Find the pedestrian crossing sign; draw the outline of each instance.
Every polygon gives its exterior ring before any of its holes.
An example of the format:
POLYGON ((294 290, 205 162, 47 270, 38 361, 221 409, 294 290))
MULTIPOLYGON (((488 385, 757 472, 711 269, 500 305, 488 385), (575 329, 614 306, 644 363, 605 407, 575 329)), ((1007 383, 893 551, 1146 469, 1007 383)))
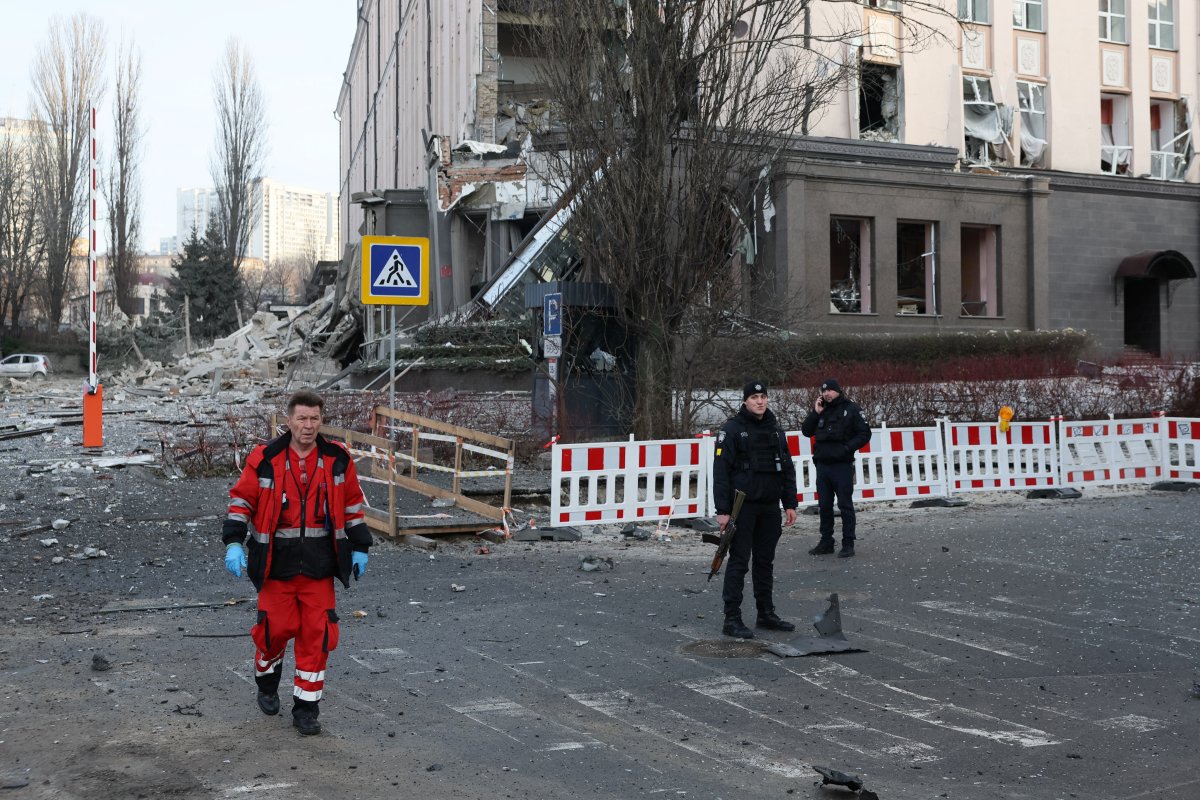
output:
POLYGON ((362 302, 366 304, 429 305, 429 239, 420 237, 368 236, 362 238, 362 302))

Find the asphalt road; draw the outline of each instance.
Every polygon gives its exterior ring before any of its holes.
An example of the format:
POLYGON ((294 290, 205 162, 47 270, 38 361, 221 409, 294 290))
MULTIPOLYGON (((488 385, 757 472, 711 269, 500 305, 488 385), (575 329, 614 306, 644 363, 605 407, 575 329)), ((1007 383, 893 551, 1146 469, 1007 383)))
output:
MULTIPOLYGON (((0 784, 12 798, 422 798, 852 797, 817 785, 814 763, 857 775, 883 800, 1030 798, 1200 798, 1200 701, 1191 691, 1200 674, 1199 492, 1093 491, 1073 502, 975 496, 966 508, 917 510, 883 504, 863 506, 857 558, 809 557, 817 521, 807 515, 783 538, 777 564, 777 606, 804 629, 838 591, 846 636, 868 652, 784 659, 720 636, 720 581, 704 581, 712 549, 691 532, 673 531, 673 542, 627 541, 613 527, 587 531, 583 542, 488 545, 456 538, 430 553, 385 542, 374 548, 365 578, 340 594, 342 641, 330 661, 320 737, 300 737, 285 714, 266 718, 256 708, 250 669, 253 589, 224 572, 217 520, 228 480, 166 481, 147 471, 71 469, 28 475, 29 443, 18 445, 0 479, 1 516, 51 512, 76 520, 66 530, 27 536, 4 527, 0 614, 10 634, 0 642, 0 784), (580 558, 612 557, 612 570, 581 571, 580 558), (88 544, 106 555, 81 557, 88 544), (111 668, 94 670, 97 655, 111 668)), ((41 454, 61 443, 34 443, 41 454)))
POLYGON ((280 718, 265 718, 254 708, 246 638, 221 638, 250 626, 251 604, 137 612, 146 605, 180 606, 251 597, 249 587, 221 573, 219 545, 169 524, 150 542, 100 540, 110 559, 70 567, 72 580, 51 600, 6 591, 2 603, 16 633, 3 648, 5 774, 30 781, 15 797, 378 797, 414 786, 426 797, 828 796, 813 786, 813 763, 857 774, 882 798, 1200 797, 1195 733, 1200 703, 1189 696, 1200 650, 1194 521, 1200 496, 1172 494, 950 510, 866 512, 858 556, 850 562, 802 555, 812 536, 788 535, 779 556, 780 610, 803 622, 822 610, 827 592, 839 591, 847 636, 869 652, 784 660, 719 636, 719 590, 703 581, 708 549, 694 542, 621 544, 610 531, 575 544, 505 544, 482 556, 460 540, 432 554, 381 544, 365 578, 342 596, 343 639, 331 662, 322 738, 302 739, 280 718), (613 571, 583 572, 577 568, 582 554, 613 556, 613 571), (97 652, 114 665, 103 673, 90 668, 97 652), (123 581, 138 590, 131 600, 113 589, 123 581))

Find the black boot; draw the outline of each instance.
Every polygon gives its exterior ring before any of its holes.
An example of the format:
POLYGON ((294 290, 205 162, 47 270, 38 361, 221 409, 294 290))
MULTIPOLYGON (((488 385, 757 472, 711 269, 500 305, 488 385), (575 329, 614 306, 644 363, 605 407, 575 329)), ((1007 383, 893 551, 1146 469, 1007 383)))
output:
POLYGON ((817 545, 809 550, 808 553, 815 556, 830 554, 834 553, 835 549, 833 541, 822 539, 817 545))
POLYGON ((280 700, 277 692, 282 670, 282 666, 278 664, 272 672, 262 676, 256 676, 256 683, 258 688, 256 700, 259 708, 266 715, 277 715, 280 710, 280 700))
POLYGON ((773 609, 764 610, 759 610, 757 620, 755 627, 773 630, 789 632, 795 630, 794 624, 780 618, 773 609))
POLYGON ((319 710, 318 702, 312 701, 305 701, 297 699, 292 709, 293 725, 302 735, 315 735, 320 733, 322 729, 318 720, 319 710))
POLYGON ((854 541, 847 541, 843 540, 842 546, 837 555, 838 558, 847 558, 855 556, 854 541))
POLYGON ((273 716, 278 714, 280 710, 280 700, 277 692, 266 692, 259 688, 256 699, 258 707, 264 714, 273 716))
POLYGON ((723 630, 724 635, 739 639, 753 639, 755 634, 744 624, 740 613, 735 612, 726 614, 723 630))

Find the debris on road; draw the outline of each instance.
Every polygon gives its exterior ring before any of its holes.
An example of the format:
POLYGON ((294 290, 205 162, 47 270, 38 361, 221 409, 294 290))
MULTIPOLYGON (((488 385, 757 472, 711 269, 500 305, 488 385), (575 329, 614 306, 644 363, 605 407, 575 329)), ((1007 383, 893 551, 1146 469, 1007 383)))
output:
POLYGON ((772 642, 766 647, 767 651, 782 657, 794 657, 853 652, 866 652, 865 649, 852 644, 846 638, 842 630, 839 595, 833 592, 828 599, 829 605, 824 612, 815 619, 813 625, 819 635, 798 637, 788 642, 772 642))
POLYGON ((101 654, 97 653, 92 656, 91 670, 101 672, 110 670, 112 665, 106 657, 101 654))
POLYGON ((853 791, 860 791, 863 787, 863 781, 856 775, 850 775, 831 768, 813 765, 813 769, 822 776, 821 786, 830 785, 844 786, 853 791))
POLYGON ((610 557, 604 557, 589 555, 581 558, 579 566, 579 569, 583 571, 597 571, 612 570, 614 567, 614 560, 610 557))

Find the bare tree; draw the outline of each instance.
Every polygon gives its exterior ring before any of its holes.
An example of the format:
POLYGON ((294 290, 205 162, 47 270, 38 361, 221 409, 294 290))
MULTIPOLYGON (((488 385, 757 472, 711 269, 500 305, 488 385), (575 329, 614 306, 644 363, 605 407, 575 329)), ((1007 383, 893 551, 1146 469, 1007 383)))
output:
MULTIPOLYGON (((679 418, 672 391, 690 358, 751 298, 758 316, 780 308, 785 283, 755 267, 752 248, 743 245, 761 231, 755 209, 781 152, 846 82, 858 66, 844 57, 853 38, 862 35, 861 3, 825 2, 821 36, 813 34, 812 0, 627 0, 622 4, 592 0, 557 0, 531 4, 543 13, 526 29, 540 55, 539 77, 552 101, 558 136, 554 169, 577 189, 579 201, 568 228, 586 278, 606 282, 615 290, 621 319, 637 352, 633 427, 640 436, 652 438, 679 433, 691 420, 679 418), (845 27, 826 33, 826 20, 844 10, 845 27)), ((937 1, 901 0, 901 5, 945 15, 937 1)), ((923 32, 916 17, 904 16, 910 42, 923 32)))
MULTIPOLYGON (((16 134, 0 135, 0 324, 8 318, 12 330, 18 329, 25 304, 34 282, 33 278, 43 257, 43 232, 38 224, 36 186, 33 177, 32 144, 16 134)), ((31 136, 39 128, 31 129, 31 136)))
POLYGON ((65 302, 72 285, 71 261, 76 240, 81 234, 87 209, 89 160, 87 149, 91 127, 90 105, 99 101, 102 92, 106 37, 102 21, 83 13, 77 13, 68 19, 56 17, 52 20, 47 38, 36 55, 32 75, 35 121, 45 126, 45 136, 34 137, 37 168, 35 174, 38 184, 39 216, 45 247, 45 271, 40 282, 42 304, 51 328, 57 328, 63 316, 65 302))
POLYGON ((225 249, 235 268, 239 270, 249 248, 251 231, 262 199, 253 184, 261 179, 265 159, 267 127, 265 102, 250 55, 236 38, 227 42, 223 58, 214 76, 214 100, 217 116, 217 136, 211 171, 218 202, 217 216, 225 249))
POLYGON ((108 263, 118 306, 126 315, 135 313, 135 290, 138 278, 138 253, 140 234, 141 189, 139 175, 141 165, 143 129, 140 116, 141 57, 131 42, 122 41, 114 63, 113 139, 110 146, 105 191, 108 208, 108 263))

